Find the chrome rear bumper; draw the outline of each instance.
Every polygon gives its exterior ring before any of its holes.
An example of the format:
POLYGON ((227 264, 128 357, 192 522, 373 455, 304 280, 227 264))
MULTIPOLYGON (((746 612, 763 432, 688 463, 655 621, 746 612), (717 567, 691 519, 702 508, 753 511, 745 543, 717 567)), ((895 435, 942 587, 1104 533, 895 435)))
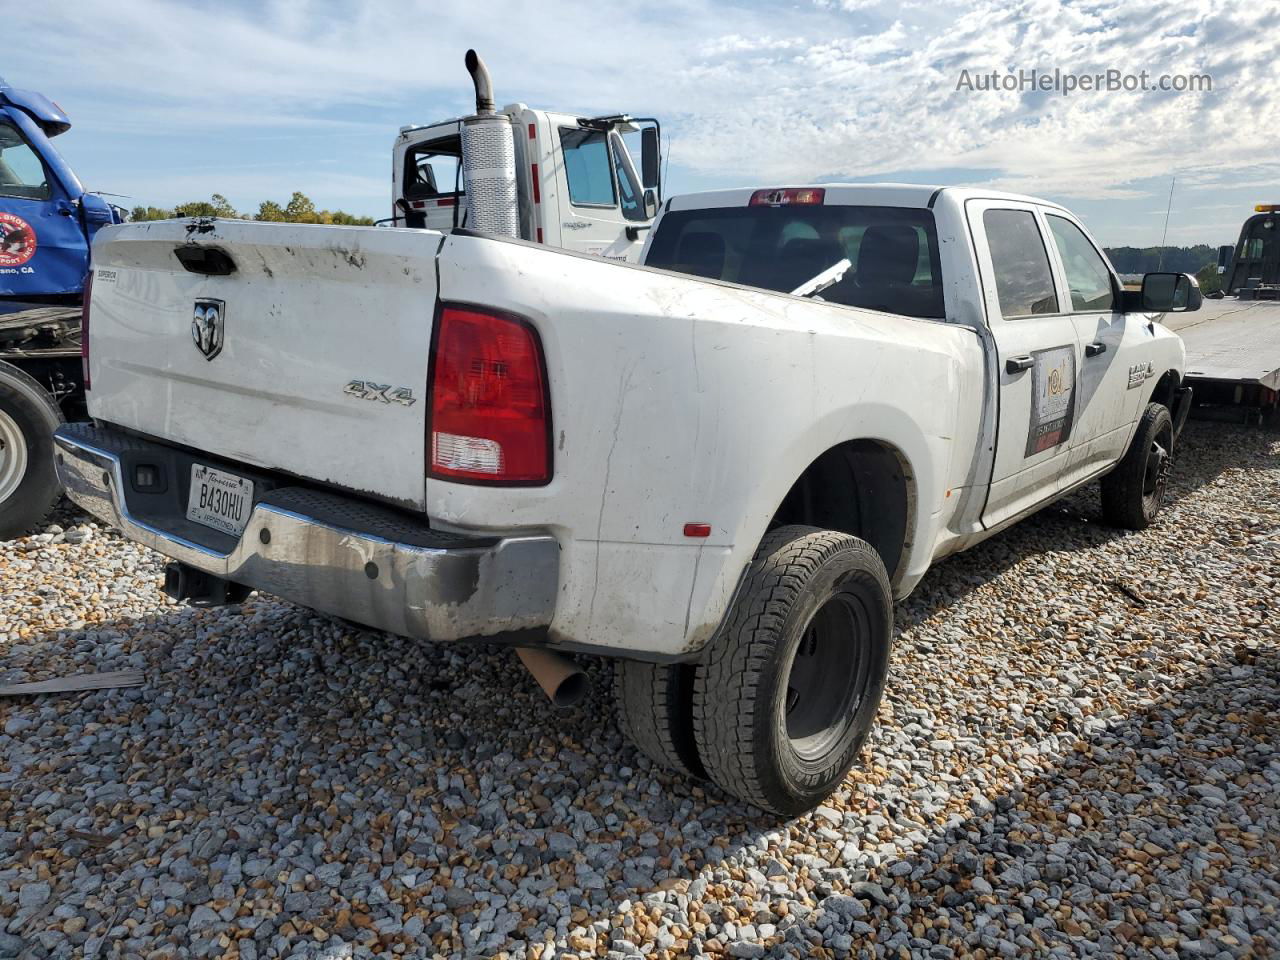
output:
MULTIPOLYGON (((257 496, 246 528, 238 539, 193 523, 184 517, 191 461, 218 466, 218 458, 205 458, 93 424, 64 424, 55 434, 57 473, 69 497, 88 512, 117 527, 129 538, 203 572, 375 628, 430 640, 475 638, 546 627, 552 620, 558 588, 559 545, 552 536, 474 537, 433 530, 412 516, 349 496, 291 486, 275 486, 257 496), (138 490, 132 482, 137 464, 153 466, 165 480, 162 492, 138 490)), ((224 468, 253 478, 256 471, 229 466, 224 468)))

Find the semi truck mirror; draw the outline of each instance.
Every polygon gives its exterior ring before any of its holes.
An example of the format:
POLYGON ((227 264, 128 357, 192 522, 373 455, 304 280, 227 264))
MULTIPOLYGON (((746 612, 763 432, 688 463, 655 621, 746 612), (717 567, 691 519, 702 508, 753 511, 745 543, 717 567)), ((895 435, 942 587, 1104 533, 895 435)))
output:
POLYGON ((1142 287, 1142 311, 1154 313, 1187 312, 1199 309, 1204 301, 1198 282, 1193 276, 1183 273, 1149 273, 1144 275, 1142 287))
POLYGON ((658 127, 652 126, 643 128, 641 132, 641 149, 642 185, 646 190, 651 189, 655 192, 655 197, 660 194, 660 144, 658 127))
POLYGON ((1220 274, 1225 272, 1234 251, 1234 245, 1223 245, 1218 247, 1217 267, 1220 274))
POLYGON ((643 202, 645 218, 651 220, 657 216, 659 204, 658 196, 656 190, 652 188, 645 188, 643 195, 643 202))

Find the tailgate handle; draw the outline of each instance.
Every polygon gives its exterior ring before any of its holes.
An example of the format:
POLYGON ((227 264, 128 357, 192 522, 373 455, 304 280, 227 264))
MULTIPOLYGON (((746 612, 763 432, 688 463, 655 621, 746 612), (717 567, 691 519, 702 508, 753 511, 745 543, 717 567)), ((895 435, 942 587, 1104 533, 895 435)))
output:
POLYGON ((193 245, 184 245, 175 248, 174 253, 178 260, 187 271, 208 276, 226 276, 235 272, 236 264, 229 254, 219 248, 193 245))

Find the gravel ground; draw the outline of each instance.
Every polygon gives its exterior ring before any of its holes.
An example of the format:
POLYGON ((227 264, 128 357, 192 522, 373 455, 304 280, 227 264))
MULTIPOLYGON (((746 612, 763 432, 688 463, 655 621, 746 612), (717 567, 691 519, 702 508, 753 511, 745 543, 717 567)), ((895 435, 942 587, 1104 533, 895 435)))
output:
POLYGON ((816 814, 783 824, 651 766, 619 737, 603 664, 590 668, 598 688, 582 707, 557 716, 504 650, 449 651, 364 632, 266 597, 212 612, 175 607, 159 595, 157 558, 65 509, 44 534, 0 545, 0 680, 39 679, 89 670, 145 669, 144 687, 0 702, 0 956, 143 957, 553 956, 1062 956, 1280 956, 1280 643, 1280 433, 1192 423, 1175 470, 1173 500, 1155 528, 1126 535, 1100 525, 1095 491, 1086 491, 935 569, 900 610, 889 696, 862 766, 816 814))

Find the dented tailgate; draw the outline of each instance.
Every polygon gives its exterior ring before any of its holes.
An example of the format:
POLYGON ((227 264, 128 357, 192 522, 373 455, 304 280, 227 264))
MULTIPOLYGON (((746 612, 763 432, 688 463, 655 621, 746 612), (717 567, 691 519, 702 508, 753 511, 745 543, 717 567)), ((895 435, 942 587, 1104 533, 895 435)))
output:
POLYGON ((437 232, 212 220, 129 224, 102 230, 96 239, 89 339, 91 343, 89 413, 94 418, 222 457, 366 493, 419 509, 424 502, 425 387, 437 282, 434 260, 442 237, 437 232))

